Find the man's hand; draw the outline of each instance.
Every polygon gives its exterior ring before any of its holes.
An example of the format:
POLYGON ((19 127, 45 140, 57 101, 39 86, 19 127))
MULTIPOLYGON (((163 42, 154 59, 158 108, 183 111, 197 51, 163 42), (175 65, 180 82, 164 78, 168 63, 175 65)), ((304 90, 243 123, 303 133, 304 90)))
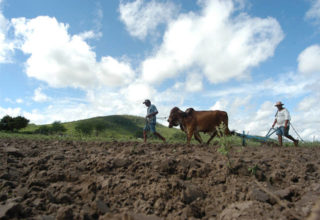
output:
POLYGON ((273 124, 272 127, 273 129, 276 123, 277 123, 277 119, 275 119, 273 124))
POLYGON ((159 113, 157 112, 152 112, 154 113, 151 113, 145 117, 150 118, 156 115, 157 114, 159 113))

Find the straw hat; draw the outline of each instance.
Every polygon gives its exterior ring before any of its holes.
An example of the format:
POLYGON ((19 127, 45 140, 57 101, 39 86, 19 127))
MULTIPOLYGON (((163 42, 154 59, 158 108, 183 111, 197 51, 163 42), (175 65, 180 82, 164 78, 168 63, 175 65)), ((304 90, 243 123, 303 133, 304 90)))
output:
POLYGON ((277 101, 279 102, 276 102, 275 106, 280 106, 284 105, 281 101, 277 101))

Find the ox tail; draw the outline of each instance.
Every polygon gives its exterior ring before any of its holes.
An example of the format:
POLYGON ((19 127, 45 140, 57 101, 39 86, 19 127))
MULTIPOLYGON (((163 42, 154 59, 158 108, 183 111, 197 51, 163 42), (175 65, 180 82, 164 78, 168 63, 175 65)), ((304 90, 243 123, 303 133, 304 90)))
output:
POLYGON ((231 130, 231 132, 228 128, 229 132, 229 133, 227 134, 232 136, 236 134, 235 130, 231 130))
POLYGON ((235 135, 235 130, 232 130, 230 131, 227 125, 226 129, 225 134, 229 136, 235 135))
POLYGON ((228 125, 228 116, 227 112, 225 112, 226 116, 224 123, 225 123, 226 127, 226 129, 225 134, 229 136, 235 135, 235 130, 230 131, 228 125))

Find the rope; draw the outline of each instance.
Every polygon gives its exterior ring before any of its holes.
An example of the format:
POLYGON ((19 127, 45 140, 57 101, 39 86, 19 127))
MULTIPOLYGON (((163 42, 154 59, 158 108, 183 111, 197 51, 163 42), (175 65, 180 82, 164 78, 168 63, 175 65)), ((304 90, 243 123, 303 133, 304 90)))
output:
POLYGON ((304 141, 300 136, 296 130, 293 126, 291 122, 290 121, 290 125, 293 129, 297 135, 300 139, 300 140, 304 142, 304 141))
POLYGON ((157 119, 167 119, 169 117, 163 116, 164 117, 159 116, 159 118, 157 115, 157 119))

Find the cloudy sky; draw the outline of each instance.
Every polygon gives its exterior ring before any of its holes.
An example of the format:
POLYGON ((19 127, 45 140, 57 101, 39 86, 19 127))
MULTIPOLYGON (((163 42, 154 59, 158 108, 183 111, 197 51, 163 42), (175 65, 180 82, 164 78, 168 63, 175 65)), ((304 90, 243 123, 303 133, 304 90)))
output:
MULTIPOLYGON (((93 0, 27 0, 0 0, 0 118, 8 114, 12 116, 22 115, 36 124, 44 124, 59 121, 64 122, 93 117, 120 114, 145 116, 146 109, 142 102, 148 97, 158 108, 160 117, 168 116, 171 108, 177 106, 184 110, 192 106, 197 110, 220 109, 228 112, 230 128, 239 132, 245 131, 250 134, 265 135, 273 123, 275 111, 274 102, 282 101, 291 114, 292 124, 301 137, 308 140, 320 140, 320 0, 275 0, 261 1, 239 0, 123 0, 117 1, 93 0)), ((291 129, 293 136, 297 137, 296 133, 291 129)))

